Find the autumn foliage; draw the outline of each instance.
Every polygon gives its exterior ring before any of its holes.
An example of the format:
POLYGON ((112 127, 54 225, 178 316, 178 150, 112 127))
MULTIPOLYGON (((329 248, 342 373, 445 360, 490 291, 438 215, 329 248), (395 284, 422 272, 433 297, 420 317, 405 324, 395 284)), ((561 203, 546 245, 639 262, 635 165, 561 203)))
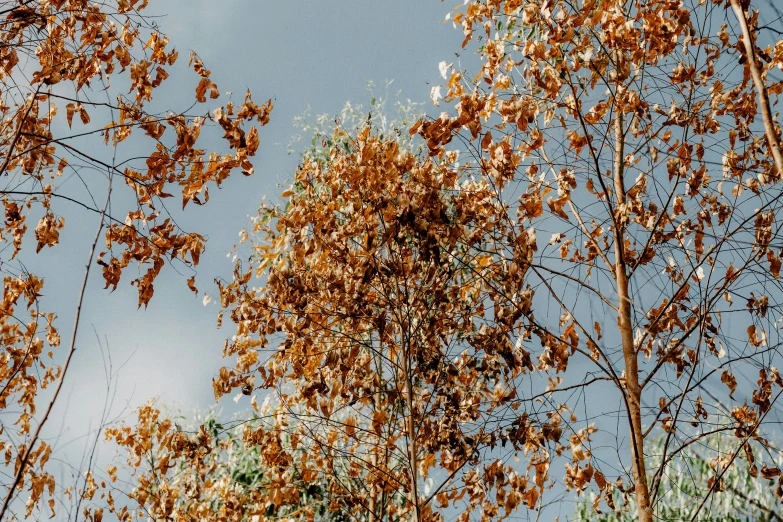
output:
MULTIPOLYGON (((107 436, 126 449, 137 481, 129 495, 140 511, 104 497, 112 515, 128 521, 137 513, 168 520, 382 520, 505 519, 524 509, 541 510, 553 496, 594 492, 596 513, 634 508, 636 520, 650 522, 659 512, 669 467, 698 446, 708 482, 694 486, 692 520, 696 520, 739 467, 783 498, 783 474, 773 459, 780 435, 771 419, 783 387, 779 371, 781 271, 781 133, 774 107, 783 88, 775 73, 783 68, 783 42, 765 29, 749 1, 472 0, 447 16, 481 60, 475 77, 456 64, 441 63, 444 84, 431 89, 434 102, 447 105, 439 117, 418 120, 408 133, 427 144, 422 153, 369 124, 353 130, 337 126, 322 155, 305 156, 279 206, 263 204, 246 234, 250 254, 239 258, 231 281, 218 280, 222 323, 236 329, 222 351, 232 362, 213 379, 214 395, 265 393, 267 401, 231 433, 213 424, 186 433, 150 404, 139 411, 138 423, 111 427, 107 436), (709 448, 718 433, 729 437, 730 450, 709 448)), ((182 232, 155 205, 178 184, 184 203, 206 204, 208 182, 220 183, 235 167, 252 173, 248 159, 258 147, 257 130, 243 131, 244 122, 266 123, 271 105, 226 106, 205 117, 148 115, 143 108, 176 56, 155 31, 135 59, 116 49, 136 43, 143 26, 123 1, 116 6, 128 22, 121 28, 85 4, 65 15, 51 2, 11 9, 7 22, 25 36, 42 25, 61 42, 43 57, 30 96, 8 106, 6 169, 31 187, 28 192, 6 191, 6 234, 21 253, 27 213, 41 207, 36 249, 55 245, 63 220, 51 210, 58 194, 51 184, 35 189, 70 164, 54 157, 59 153, 80 154, 48 131, 53 102, 64 99, 68 126, 77 113, 85 126, 99 106, 119 115, 95 134, 114 147, 139 127, 155 144, 143 170, 100 163, 110 181, 116 173, 132 189, 136 208, 108 225, 106 253, 97 258, 112 289, 131 262, 147 270, 136 281, 140 305, 148 303, 157 273, 173 258, 196 264, 204 238, 182 232), (76 97, 89 82, 128 70, 134 96, 92 106, 76 97), (221 126, 231 154, 209 154, 194 145, 208 121, 221 126), (51 91, 61 81, 73 86, 73 98, 51 91), (83 69, 52 65, 70 61, 99 64, 83 69)), ((8 358, 4 398, 24 405, 21 434, 28 435, 36 397, 23 382, 41 362, 44 343, 59 343, 52 316, 36 311, 41 279, 28 275, 6 279, 6 309, 27 306, 32 323, 5 316, 8 358)), ((16 454, 17 468, 33 487, 35 503, 52 478, 27 464, 49 458, 44 444, 16 454)), ((220 94, 202 63, 193 55, 198 103, 220 94)), ((41 385, 62 379, 62 371, 50 369, 41 385)), ((101 507, 85 511, 95 521, 104 516, 101 507)))

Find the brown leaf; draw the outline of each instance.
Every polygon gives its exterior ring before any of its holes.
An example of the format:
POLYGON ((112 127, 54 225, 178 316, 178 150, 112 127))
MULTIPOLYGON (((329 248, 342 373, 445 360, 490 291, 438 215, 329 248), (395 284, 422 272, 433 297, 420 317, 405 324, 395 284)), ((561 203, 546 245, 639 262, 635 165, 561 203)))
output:
POLYGON ((737 387, 737 382, 735 378, 732 373, 725 369, 721 376, 721 382, 725 384, 730 390, 729 397, 733 399, 733 394, 737 387))
POLYGON ((76 104, 72 103, 68 103, 66 106, 66 114, 67 122, 69 127, 72 127, 72 123, 73 117, 77 109, 77 108, 76 104))
POLYGON ((80 118, 83 124, 86 125, 90 122, 90 118, 86 110, 83 106, 80 105, 79 108, 80 118))
POLYGON ((193 276, 187 280, 187 284, 190 290, 194 292, 197 296, 199 292, 197 288, 195 285, 195 276, 193 276))
POLYGON ((481 145, 482 149, 487 150, 492 143, 492 136, 491 132, 486 132, 481 142, 481 145))

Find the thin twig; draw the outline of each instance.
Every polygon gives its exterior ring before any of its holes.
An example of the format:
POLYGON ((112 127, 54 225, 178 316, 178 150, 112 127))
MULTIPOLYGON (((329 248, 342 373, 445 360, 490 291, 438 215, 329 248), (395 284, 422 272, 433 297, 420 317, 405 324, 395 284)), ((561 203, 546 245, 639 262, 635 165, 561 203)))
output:
POLYGON ((71 339, 68 354, 59 380, 56 388, 45 412, 29 444, 21 456, 21 461, 12 484, 0 510, 0 522, 4 518, 16 489, 24 475, 29 457, 39 438, 43 427, 47 421, 61 390, 71 362, 76 346, 76 342, 82 306, 94 254, 104 226, 104 220, 110 201, 113 177, 110 172, 106 200, 100 217, 100 221, 93 241, 90 250, 83 280, 78 298, 71 339))

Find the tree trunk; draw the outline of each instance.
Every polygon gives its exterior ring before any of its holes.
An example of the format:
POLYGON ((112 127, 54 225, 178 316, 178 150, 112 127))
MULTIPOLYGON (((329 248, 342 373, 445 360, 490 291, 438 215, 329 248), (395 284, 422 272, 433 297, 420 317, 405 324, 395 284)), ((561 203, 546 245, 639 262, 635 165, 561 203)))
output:
POLYGON ((739 0, 729 0, 740 25, 742 34, 742 41, 746 52, 747 62, 760 102, 760 109, 770 150, 775 163, 778 178, 783 177, 783 156, 779 139, 771 112, 768 94, 756 56, 755 47, 745 15, 739 0))
POLYGON ((420 510, 417 487, 418 479, 418 472, 417 451, 415 433, 414 410, 414 401, 412 381, 408 360, 409 350, 401 350, 401 359, 405 391, 405 399, 408 412, 406 422, 407 440, 411 478, 411 483, 409 493, 409 500, 413 505, 414 508, 413 513, 412 522, 419 522, 420 518, 420 510))
MULTIPOLYGON (((637 504, 637 514, 639 522, 652 522, 653 516, 644 458, 644 441, 641 416, 641 390, 639 379, 637 354, 634 345, 627 269, 624 257, 624 245, 625 231, 624 216, 616 214, 615 229, 615 273, 618 297, 618 325, 621 337, 625 368, 626 393, 630 427, 632 468, 637 504)), ((624 171, 624 135, 622 115, 618 113, 615 122, 614 185, 619 209, 625 205, 624 171)))
MULTIPOLYGON (((376 392, 373 401, 376 412, 382 408, 381 399, 382 377, 383 375, 382 364, 379 359, 383 349, 383 344, 384 324, 379 322, 379 330, 378 334, 379 340, 379 344, 378 351, 373 354, 376 367, 376 372, 379 377, 379 388, 376 392)), ((375 485, 375 478, 368 475, 369 501, 369 522, 379 522, 380 518, 377 514, 378 508, 378 491, 375 485)), ((383 443, 380 433, 371 449, 371 474, 378 473, 378 452, 383 443)))

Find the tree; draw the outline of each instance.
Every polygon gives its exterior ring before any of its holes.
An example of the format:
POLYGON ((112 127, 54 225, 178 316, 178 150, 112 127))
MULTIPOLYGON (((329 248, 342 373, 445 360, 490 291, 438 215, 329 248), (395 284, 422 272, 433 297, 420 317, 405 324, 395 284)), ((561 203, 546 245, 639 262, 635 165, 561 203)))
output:
MULTIPOLYGON (((278 506, 297 502, 296 487, 287 480, 294 462, 318 483, 327 483, 342 509, 349 509, 353 519, 430 519, 436 499, 441 508, 458 503, 468 491, 463 517, 477 506, 497 510, 484 491, 494 486, 508 513, 523 502, 534 507, 548 477, 541 435, 513 405, 516 389, 533 364, 526 349, 509 341, 514 325, 530 302, 521 302, 532 292, 523 286, 524 269, 519 265, 503 277, 508 296, 491 287, 493 241, 490 231, 504 237, 508 226, 496 211, 489 185, 479 181, 459 182, 453 154, 448 161, 436 162, 401 149, 396 141, 380 139, 366 126, 347 148, 338 128, 327 165, 305 159, 292 188, 284 192, 286 208, 262 207, 253 232, 266 235, 256 246, 249 270, 238 269, 233 282, 221 285, 221 300, 240 329, 224 353, 237 356, 238 368, 222 370, 214 383, 216 397, 240 387, 250 393, 259 373, 260 387, 273 389, 283 410, 293 421, 251 431, 247 443, 273 449, 265 466, 280 472, 273 495, 278 506), (473 469, 488 453, 507 444, 516 452, 534 452, 534 477, 529 480, 497 462, 480 473, 473 469), (278 442, 288 436, 294 449, 303 448, 302 457, 295 459, 278 442), (402 507, 387 500, 400 491, 408 500, 402 507), (271 338, 278 342, 265 361, 260 357, 271 338), (254 289, 253 273, 263 278, 265 287, 254 289)), ((556 415, 539 426, 549 437, 559 437, 563 419, 556 415)), ((527 242, 518 246, 532 256, 527 242)))
MULTIPOLYGON (((768 97, 780 93, 780 84, 766 79, 765 72, 780 64, 780 41, 762 50, 749 2, 727 2, 663 3, 586 2, 581 8, 568 3, 471 2, 452 18, 464 28, 467 43, 481 30, 483 66, 481 76, 489 91, 466 91, 458 71, 451 71, 446 99, 455 101, 460 117, 468 119, 469 140, 482 139, 475 167, 498 186, 498 201, 517 203, 518 221, 552 233, 553 261, 545 248, 528 271, 563 314, 559 325, 528 316, 528 331, 547 345, 547 335, 564 340, 573 332, 580 336, 571 353, 562 352, 561 365, 572 355, 583 355, 601 375, 599 381, 584 373, 560 389, 607 382, 622 399, 629 439, 631 476, 640 520, 651 520, 662 477, 671 456, 712 432, 731 431, 737 436, 736 450, 718 469, 701 508, 740 452, 753 466, 754 447, 765 447, 763 422, 779 394, 772 384, 783 385, 774 363, 780 343, 768 313, 775 314, 780 263, 776 215, 782 166, 778 128, 768 97), (657 428, 667 433, 660 465, 649 474, 645 464, 646 440, 657 428), (502 144, 506 143, 527 166, 528 180, 503 176, 502 144), (723 382, 732 401, 741 369, 758 371, 758 381, 745 377, 741 399, 725 408, 713 397, 723 382), (617 335, 602 335, 599 317, 617 317, 617 335), (589 308, 562 290, 570 288, 594 296, 589 308), (502 189, 525 191, 517 201, 503 196, 502 189), (722 25, 722 7, 731 7, 734 16, 722 25), (734 297, 744 298, 745 310, 732 306, 734 297), (731 417, 731 423, 715 423, 722 413, 731 417), (733 74, 721 73, 732 66, 741 68, 733 74), (748 331, 743 340, 735 332, 748 331)), ((437 155, 457 129, 451 118, 421 128, 437 155)), ((575 462, 567 471, 569 485, 579 490, 595 475, 589 452, 585 464, 575 462)), ((605 493, 613 488, 601 478, 596 481, 605 493)), ((542 370, 553 366, 541 361, 542 370)))
MULTIPOLYGON (((0 108, 0 173, 4 181, 0 189, 5 216, 0 235, 10 246, 1 251, 5 285, 2 308, 2 353, 0 367, 0 406, 4 415, 1 443, 9 476, 0 519, 8 518, 16 492, 29 488, 31 495, 26 505, 28 517, 48 492, 50 508, 54 508, 55 481, 44 467, 53 451, 40 435, 58 397, 74 353, 85 288, 100 237, 105 229, 105 246, 97 258, 108 288, 116 289, 125 268, 138 266, 139 276, 130 283, 138 288, 139 306, 147 304, 154 293, 154 281, 167 263, 178 261, 189 267, 197 264, 205 242, 203 235, 182 230, 162 203, 179 186, 184 207, 190 200, 199 205, 208 202, 208 184, 220 185, 236 168, 248 175, 253 171, 250 159, 258 148, 258 128, 245 129, 251 119, 266 125, 272 105, 256 106, 248 93, 240 108, 229 102, 212 112, 148 109, 179 56, 164 35, 141 15, 149 1, 121 0, 96 4, 82 0, 8 0, 1 2, 0 80, 4 86, 0 108), (56 357, 52 350, 61 344, 55 314, 40 307, 45 275, 27 272, 27 256, 58 245, 67 218, 80 210, 97 215, 95 235, 84 232, 87 266, 73 313, 74 319, 67 352, 56 357), (204 129, 221 126, 228 151, 209 152, 199 147, 198 139, 204 129), (54 387, 41 409, 40 389, 54 387), (84 190, 64 182, 72 176, 78 177, 84 190)), ((199 80, 195 90, 196 103, 202 104, 221 95, 209 72, 195 53, 189 60, 199 80)), ((192 276, 187 283, 195 291, 195 280, 192 276)))
MULTIPOLYGON (((548 473, 551 460, 565 460, 564 487, 580 493, 593 481, 608 504, 617 491, 634 497, 639 521, 651 521, 661 499, 663 478, 674 456, 714 433, 734 434, 734 450, 716 461, 710 484, 692 515, 695 519, 738 458, 746 460, 752 475, 781 480, 778 467, 758 473, 756 453, 774 448, 766 438, 776 435, 766 420, 783 388, 777 369, 780 259, 780 129, 770 105, 783 88, 766 73, 783 65, 783 42, 766 45, 749 2, 587 1, 580 5, 562 0, 468 1, 449 17, 465 31, 465 43, 477 41, 483 68, 474 80, 449 63, 440 64, 447 84, 433 88, 433 99, 453 103, 453 113, 419 123, 411 130, 427 140, 430 158, 418 158, 365 130, 348 150, 332 149, 327 166, 305 161, 279 207, 262 207, 256 229, 267 235, 248 264, 239 264, 233 281, 221 287, 221 300, 238 329, 224 354, 237 357, 236 367, 223 369, 214 383, 216 394, 257 386, 275 391, 285 409, 299 420, 290 436, 308 449, 303 462, 322 480, 329 480, 358 516, 427 519, 463 500, 461 517, 503 518, 522 505, 534 508, 554 480, 548 473), (404 510, 383 506, 379 496, 389 488, 407 494, 404 510), (656 466, 648 468, 649 445, 661 433, 665 441, 656 466), (335 456, 354 451, 351 467, 334 469, 335 456), (436 481, 430 494, 422 492, 428 477, 436 481), (366 482, 353 482, 362 469, 370 475, 366 482)), ((284 429, 279 427, 254 434, 251 444, 273 444, 284 429)), ((283 451, 276 458, 283 477, 290 457, 283 451)), ((280 486, 282 503, 291 492, 280 486)))
MULTIPOLYGON (((105 508, 122 520, 133 518, 135 509, 154 519, 192 520, 205 518, 240 521, 316 519, 334 521, 353 520, 358 513, 344 502, 345 494, 328 478, 298 465, 306 457, 309 447, 298 442, 291 426, 300 420, 290 415, 271 394, 259 406, 254 395, 251 402, 253 409, 236 418, 220 420, 218 416, 205 418, 165 416, 153 403, 141 408, 132 422, 109 428, 106 433, 129 458, 119 466, 131 475, 132 490, 122 490, 133 502, 122 506, 114 499, 105 508), (281 436, 273 442, 261 445, 252 442, 258 433, 274 430, 281 436), (279 467, 282 453, 290 457, 290 465, 286 466, 282 476, 279 467), (280 487, 285 485, 286 499, 280 496, 280 487)), ((302 161, 328 167, 332 150, 350 150, 358 133, 368 126, 406 151, 422 150, 423 143, 406 131, 421 115, 417 110, 422 105, 391 98, 388 94, 376 96, 370 85, 371 100, 368 106, 347 102, 337 117, 325 114, 314 116, 307 112, 295 118, 295 124, 308 139, 298 135, 289 147, 292 151, 295 143, 303 141, 306 145, 299 155, 302 161)), ((392 490, 385 494, 386 502, 399 508, 406 504, 406 495, 392 490)), ((351 480, 356 485, 368 479, 367 470, 357 469, 358 476, 349 477, 340 471, 340 480, 351 480)), ((351 459, 333 455, 333 468, 341 470, 351 467, 351 459)), ((110 489, 118 488, 118 471, 114 466, 109 474, 110 489)), ((331 418, 338 422, 347 421, 347 415, 338 412, 331 418)), ((250 235, 254 244, 264 239, 250 235)), ((312 426, 305 420, 301 427, 305 429, 312 426)), ((392 467, 402 465, 388 460, 392 467)))

